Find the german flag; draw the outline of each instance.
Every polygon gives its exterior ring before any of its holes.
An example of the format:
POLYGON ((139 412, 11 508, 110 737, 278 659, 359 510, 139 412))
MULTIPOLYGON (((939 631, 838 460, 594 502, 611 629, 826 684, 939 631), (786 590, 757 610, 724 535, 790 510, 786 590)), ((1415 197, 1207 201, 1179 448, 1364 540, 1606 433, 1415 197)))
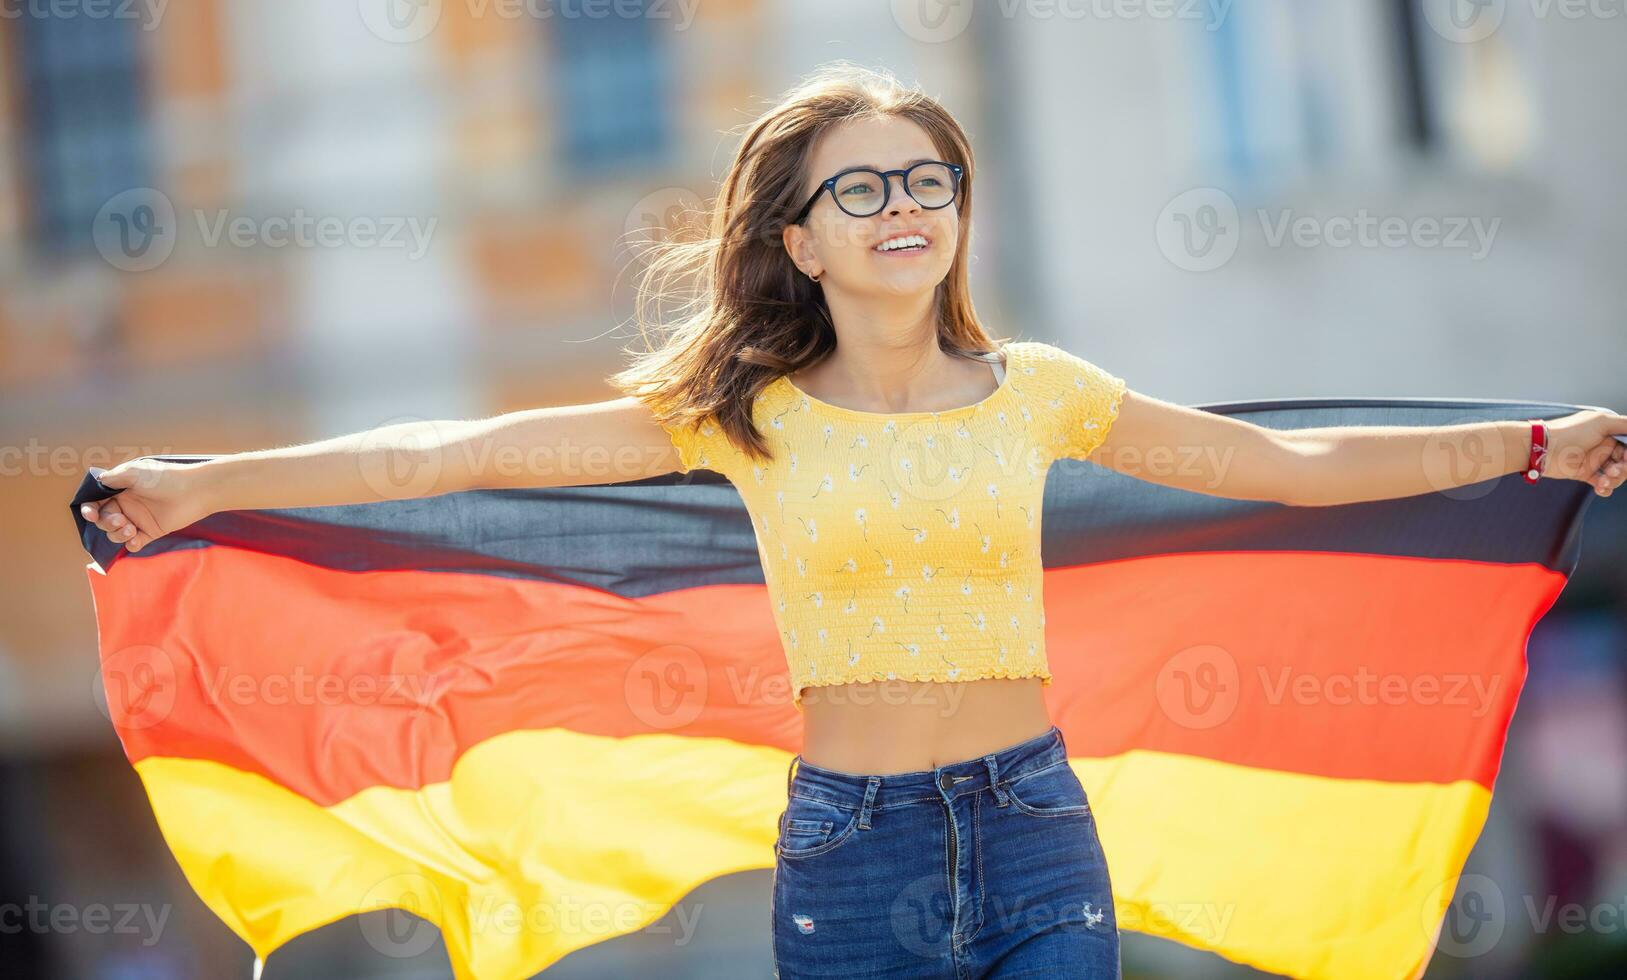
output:
MULTIPOLYGON (((172 851, 195 891, 262 959, 292 937, 352 914, 385 907, 406 908, 440 927, 456 977, 505 980, 533 975, 576 949, 643 928, 709 878, 771 866, 788 765, 802 738, 748 515, 733 486, 707 471, 589 487, 464 492, 362 505, 217 513, 132 555, 78 515, 78 503, 112 496, 89 469, 71 507, 87 552, 110 715, 172 851)), ((1583 482, 1504 478, 1453 488, 1447 458, 1419 460, 1444 475, 1437 494, 1332 507, 1293 507, 1183 492, 1068 458, 1050 470, 1043 513, 1050 709, 1094 804, 1122 928, 1173 939, 1264 970, 1303 977, 1405 977, 1421 972, 1488 809, 1534 623, 1555 602, 1578 558, 1580 519, 1593 493, 1583 482)), ((1445 400, 1303 399, 1200 406, 1276 429, 1367 424, 1428 426, 1569 414, 1574 406, 1445 400)))

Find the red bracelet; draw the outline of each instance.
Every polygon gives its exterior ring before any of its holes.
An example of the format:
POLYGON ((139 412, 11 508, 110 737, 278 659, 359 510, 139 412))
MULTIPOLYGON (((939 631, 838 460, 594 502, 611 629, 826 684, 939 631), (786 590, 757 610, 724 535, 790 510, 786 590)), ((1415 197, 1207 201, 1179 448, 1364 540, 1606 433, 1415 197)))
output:
POLYGON ((1532 430, 1530 454, 1524 474, 1525 482, 1532 484, 1536 484, 1545 469, 1547 453, 1547 441, 1545 424, 1540 420, 1530 419, 1532 430))

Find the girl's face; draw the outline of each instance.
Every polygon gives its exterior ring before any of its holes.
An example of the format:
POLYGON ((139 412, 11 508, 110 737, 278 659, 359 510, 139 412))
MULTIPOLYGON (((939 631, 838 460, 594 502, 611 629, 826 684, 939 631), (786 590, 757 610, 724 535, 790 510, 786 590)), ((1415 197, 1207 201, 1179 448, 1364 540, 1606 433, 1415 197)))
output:
MULTIPOLYGON (((800 225, 787 226, 783 235, 787 251, 804 274, 818 275, 820 287, 861 296, 907 296, 930 292, 947 277, 957 249, 959 229, 958 200, 937 209, 924 208, 905 191, 901 175, 892 175, 886 204, 878 214, 857 218, 840 209, 829 190, 822 193, 800 225), (906 235, 919 235, 927 241, 925 247, 878 250, 879 245, 906 235)), ((828 178, 848 168, 866 166, 880 171, 905 169, 917 160, 944 160, 928 135, 916 122, 896 115, 845 122, 826 133, 813 147, 803 202, 828 178)))

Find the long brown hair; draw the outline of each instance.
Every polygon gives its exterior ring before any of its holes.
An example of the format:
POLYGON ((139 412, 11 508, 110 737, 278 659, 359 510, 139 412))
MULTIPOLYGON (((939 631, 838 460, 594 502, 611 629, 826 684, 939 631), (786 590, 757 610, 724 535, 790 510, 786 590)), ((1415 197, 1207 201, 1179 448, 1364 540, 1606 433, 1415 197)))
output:
POLYGON ((963 129, 939 102, 888 73, 842 60, 824 64, 799 82, 748 127, 709 211, 670 238, 651 245, 639 284, 636 317, 646 338, 655 322, 672 321, 663 342, 634 356, 633 365, 607 379, 619 389, 649 404, 661 425, 692 424, 713 417, 733 444, 760 460, 769 453, 767 441, 751 422, 755 397, 775 379, 815 363, 835 350, 837 339, 821 289, 801 273, 783 247, 782 232, 804 202, 808 160, 816 140, 831 127, 848 120, 884 115, 907 117, 924 129, 945 161, 963 166, 959 203, 961 229, 952 266, 935 293, 939 348, 952 355, 994 360, 998 349, 976 316, 969 290, 967 264, 975 170, 971 146, 963 129))

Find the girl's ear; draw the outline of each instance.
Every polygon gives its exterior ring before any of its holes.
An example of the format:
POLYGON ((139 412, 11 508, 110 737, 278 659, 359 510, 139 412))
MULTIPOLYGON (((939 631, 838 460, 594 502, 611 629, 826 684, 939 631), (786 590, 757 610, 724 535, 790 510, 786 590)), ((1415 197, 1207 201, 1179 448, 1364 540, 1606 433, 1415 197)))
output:
POLYGON ((782 241, 788 255, 796 266, 806 273, 817 266, 817 259, 814 253, 811 237, 805 228, 799 225, 786 225, 782 230, 782 241))

